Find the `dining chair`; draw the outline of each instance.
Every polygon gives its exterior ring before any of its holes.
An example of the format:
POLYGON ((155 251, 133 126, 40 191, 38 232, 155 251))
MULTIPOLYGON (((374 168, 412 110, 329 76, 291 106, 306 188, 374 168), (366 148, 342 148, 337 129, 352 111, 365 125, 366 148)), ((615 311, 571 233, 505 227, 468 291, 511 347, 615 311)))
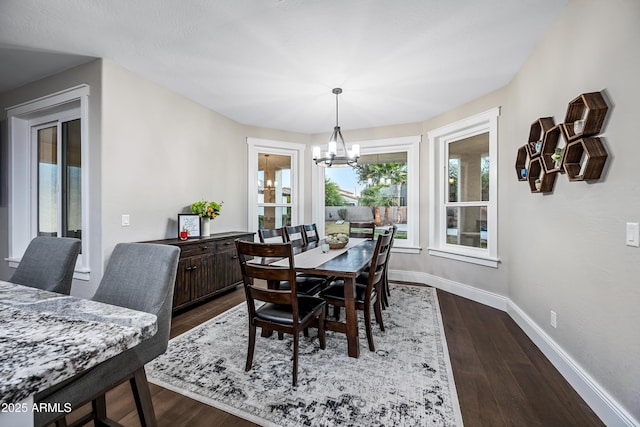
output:
POLYGON ((258 229, 258 235, 261 243, 281 243, 286 241, 286 238, 284 228, 280 228, 272 229, 258 229))
POLYGON ((319 234, 315 223, 311 223, 313 224, 307 224, 303 225, 303 227, 307 241, 307 245, 310 246, 316 246, 319 244, 320 240, 319 234))
MULTIPOLYGON (((81 418, 82 424, 93 419, 96 425, 109 425, 105 396, 106 392, 123 382, 129 380, 133 393, 141 426, 153 426, 157 424, 145 371, 144 365, 166 351, 169 337, 174 286, 180 249, 176 246, 139 243, 119 243, 114 249, 97 290, 91 300, 128 308, 157 315, 157 331, 154 336, 129 349, 70 379, 38 394, 34 398, 34 402, 51 404, 56 403, 68 403, 74 409, 91 401, 92 412, 81 418)), ((43 425, 58 419, 57 424, 65 426, 64 413, 46 412, 35 412, 34 417, 35 425, 43 425)))
POLYGON ((353 221, 349 223, 349 236, 353 238, 362 238, 369 239, 373 240, 375 232, 375 222, 371 221, 363 222, 353 221))
POLYGON ((39 236, 31 240, 16 270, 9 281, 14 283, 59 293, 69 295, 71 288, 76 261, 81 249, 81 241, 75 238, 55 237, 45 237, 39 236))
POLYGON ((322 298, 297 294, 296 289, 296 276, 292 246, 291 242, 268 244, 236 240, 236 246, 242 273, 249 318, 249 336, 247 358, 245 370, 249 371, 252 366, 257 327, 270 331, 277 331, 293 335, 293 386, 297 385, 297 379, 299 344, 299 333, 305 329, 312 326, 317 327, 321 350, 326 348, 324 324, 326 303, 322 298), (288 267, 281 267, 265 264, 250 262, 254 257, 267 258, 288 258, 288 267), (290 283, 289 289, 279 290, 264 286, 264 281, 286 281, 290 283), (256 301, 265 302, 257 308, 256 301))
MULTIPOLYGON (((371 322, 371 307, 374 307, 375 318, 382 331, 385 331, 381 311, 382 280, 384 272, 384 265, 386 261, 388 252, 390 251, 391 233, 387 231, 383 234, 379 235, 376 244, 370 265, 368 279, 366 284, 355 282, 355 299, 356 309, 364 312, 365 327, 370 351, 375 351, 371 322)), ((334 317, 339 320, 340 312, 340 307, 345 307, 344 290, 344 279, 338 279, 331 285, 320 293, 328 305, 334 305, 334 317)))
MULTIPOLYGON (((387 258, 385 262, 383 275, 382 290, 382 310, 389 306, 388 297, 390 297, 390 289, 388 279, 388 267, 391 253, 390 249, 387 254, 387 258)), ((369 271, 367 270, 360 274, 356 280, 358 283, 366 284, 368 280, 369 271)), ((391 240, 390 247, 393 248, 394 241, 397 230, 397 226, 393 225, 390 229, 391 236, 391 240)))
MULTIPOLYGON (((321 276, 305 273, 298 273, 296 276, 297 286, 298 292, 309 295, 313 295, 325 288, 328 282, 329 278, 325 276, 321 276)), ((295 253, 296 251, 303 250, 309 246, 306 237, 306 233, 303 225, 297 226, 288 226, 284 227, 285 233, 285 240, 291 242, 295 253)))
POLYGON ((306 247, 308 242, 307 243, 306 233, 302 225, 296 226, 284 226, 285 236, 285 241, 291 242, 295 252, 297 248, 298 250, 306 247))

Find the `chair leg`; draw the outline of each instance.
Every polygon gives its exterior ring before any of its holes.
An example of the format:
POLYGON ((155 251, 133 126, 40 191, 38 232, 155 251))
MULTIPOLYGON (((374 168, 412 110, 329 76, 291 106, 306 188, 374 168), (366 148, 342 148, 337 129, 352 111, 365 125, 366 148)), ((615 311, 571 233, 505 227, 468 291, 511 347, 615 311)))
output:
POLYGON ((251 369, 254 351, 255 345, 256 328, 254 324, 250 324, 249 329, 249 337, 248 346, 247 359, 246 364, 245 371, 249 371, 251 369))
POLYGON ((369 350, 373 352, 375 351, 372 334, 371 317, 371 310, 370 306, 371 306, 370 302, 365 303, 364 312, 365 323, 367 338, 369 346, 369 350))
POLYGON ((293 337, 294 341, 293 362, 293 375, 292 373, 293 381, 293 386, 297 385, 298 360, 299 336, 299 332, 298 331, 294 331, 294 335, 293 337))
POLYGON ((325 319, 326 307, 324 307, 319 317, 318 322, 318 336, 321 350, 322 349, 326 349, 326 345, 325 324, 325 319))
POLYGON ((107 419, 106 408, 106 398, 105 394, 98 397, 91 402, 93 414, 94 422, 95 426, 101 425, 105 425, 110 421, 107 419))
MULTIPOLYGON (((141 425, 144 427, 157 427, 157 422, 154 410, 146 374, 144 367, 142 367, 134 372, 130 382, 134 397, 141 425)), ((105 418, 106 416, 106 407, 105 409, 105 418)))
POLYGON ((380 294, 378 294, 378 295, 375 302, 374 303, 375 316, 376 320, 380 327, 381 331, 385 332, 385 330, 382 317, 382 299, 380 294))

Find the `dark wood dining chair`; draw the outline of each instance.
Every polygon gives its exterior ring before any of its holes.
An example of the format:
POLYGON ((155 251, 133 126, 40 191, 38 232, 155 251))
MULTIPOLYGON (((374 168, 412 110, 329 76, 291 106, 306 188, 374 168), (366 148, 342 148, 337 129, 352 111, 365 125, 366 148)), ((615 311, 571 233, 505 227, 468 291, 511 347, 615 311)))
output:
POLYGON ((277 331, 293 335, 293 386, 297 384, 299 336, 300 332, 307 328, 315 326, 318 330, 318 336, 321 350, 326 348, 324 324, 326 303, 322 298, 297 294, 297 288, 292 243, 256 243, 236 240, 236 246, 242 273, 249 317, 249 337, 247 358, 245 370, 249 371, 252 366, 257 327, 271 331, 277 331), (282 267, 250 262, 254 257, 267 258, 285 258, 289 260, 288 267, 282 267), (289 282, 289 289, 271 289, 264 285, 264 281, 289 282), (265 302, 260 306, 256 308, 256 301, 265 302))
POLYGON ((303 249, 307 246, 307 242, 306 233, 302 225, 296 226, 284 226, 285 236, 285 241, 291 242, 294 249, 294 251, 303 249))
POLYGON ((285 233, 284 228, 280 228, 272 229, 258 229, 258 235, 261 243, 278 243, 286 241, 286 237, 285 233))
POLYGON ((349 223, 349 236, 353 238, 362 238, 369 239, 373 240, 375 233, 375 222, 371 221, 363 222, 353 221, 349 223))
MULTIPOLYGON (((313 295, 325 288, 328 282, 329 278, 325 276, 320 276, 304 273, 298 273, 296 277, 298 290, 299 293, 303 293, 309 295, 313 295)), ((309 246, 306 237, 306 233, 303 226, 299 225, 300 226, 290 226, 284 227, 286 241, 291 242, 295 252, 303 250, 309 246)))
MULTIPOLYGON (((376 320, 379 325, 381 330, 384 331, 381 308, 382 292, 382 284, 384 272, 384 266, 387 259, 387 255, 390 250, 392 237, 391 233, 387 231, 386 233, 378 236, 376 246, 372 258, 369 270, 368 279, 366 284, 356 282, 355 297, 356 309, 364 312, 365 327, 370 351, 375 351, 372 333, 371 318, 371 308, 373 304, 376 320)), ((340 279, 333 282, 333 284, 319 294, 329 304, 334 306, 334 317, 339 320, 340 307, 345 307, 344 292, 344 280, 340 279)))
MULTIPOLYGON (((388 269, 391 252, 391 249, 387 253, 387 258, 385 262, 383 276, 383 280, 381 288, 382 290, 382 308, 384 309, 389 306, 388 298, 390 297, 390 290, 388 278, 388 269)), ((358 276, 359 277, 355 280, 359 283, 366 284, 368 280, 369 269, 358 276)), ((394 241, 397 230, 397 226, 393 225, 390 230, 391 236, 391 248, 393 248, 394 241)))
POLYGON ((307 246, 316 246, 320 243, 320 239, 316 224, 312 223, 313 224, 307 224, 303 225, 303 227, 307 241, 307 246))
POLYGON ((81 240, 74 238, 64 238, 39 236, 30 241, 17 269, 9 280, 10 282, 23 285, 68 295, 70 294, 76 261, 81 249, 81 240))

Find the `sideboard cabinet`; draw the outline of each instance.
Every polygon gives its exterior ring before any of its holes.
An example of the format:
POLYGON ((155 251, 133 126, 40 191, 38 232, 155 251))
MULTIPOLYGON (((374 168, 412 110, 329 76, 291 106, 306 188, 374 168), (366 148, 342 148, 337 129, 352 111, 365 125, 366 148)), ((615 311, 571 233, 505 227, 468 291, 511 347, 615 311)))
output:
POLYGON ((173 312, 177 311, 216 295, 241 283, 242 277, 235 246, 235 239, 254 241, 254 233, 242 232, 226 232, 214 234, 208 237, 192 238, 184 241, 177 239, 156 240, 147 242, 177 246, 181 249, 176 278, 173 301, 173 312))

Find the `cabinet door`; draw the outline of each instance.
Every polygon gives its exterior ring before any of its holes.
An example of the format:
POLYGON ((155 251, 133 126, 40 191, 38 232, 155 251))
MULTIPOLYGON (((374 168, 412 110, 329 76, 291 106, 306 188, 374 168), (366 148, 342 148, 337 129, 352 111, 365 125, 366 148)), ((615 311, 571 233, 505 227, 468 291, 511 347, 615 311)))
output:
POLYGON ((205 297, 211 294, 215 291, 215 255, 212 253, 208 253, 197 257, 197 267, 193 272, 192 293, 192 299, 195 300, 205 297))
POLYGON ((216 287, 218 291, 242 281, 242 275, 235 247, 230 247, 217 253, 216 258, 216 287))
POLYGON ((173 300, 173 308, 175 309, 187 303, 191 300, 191 293, 192 271, 191 266, 192 258, 186 258, 180 260, 178 263, 173 300))

